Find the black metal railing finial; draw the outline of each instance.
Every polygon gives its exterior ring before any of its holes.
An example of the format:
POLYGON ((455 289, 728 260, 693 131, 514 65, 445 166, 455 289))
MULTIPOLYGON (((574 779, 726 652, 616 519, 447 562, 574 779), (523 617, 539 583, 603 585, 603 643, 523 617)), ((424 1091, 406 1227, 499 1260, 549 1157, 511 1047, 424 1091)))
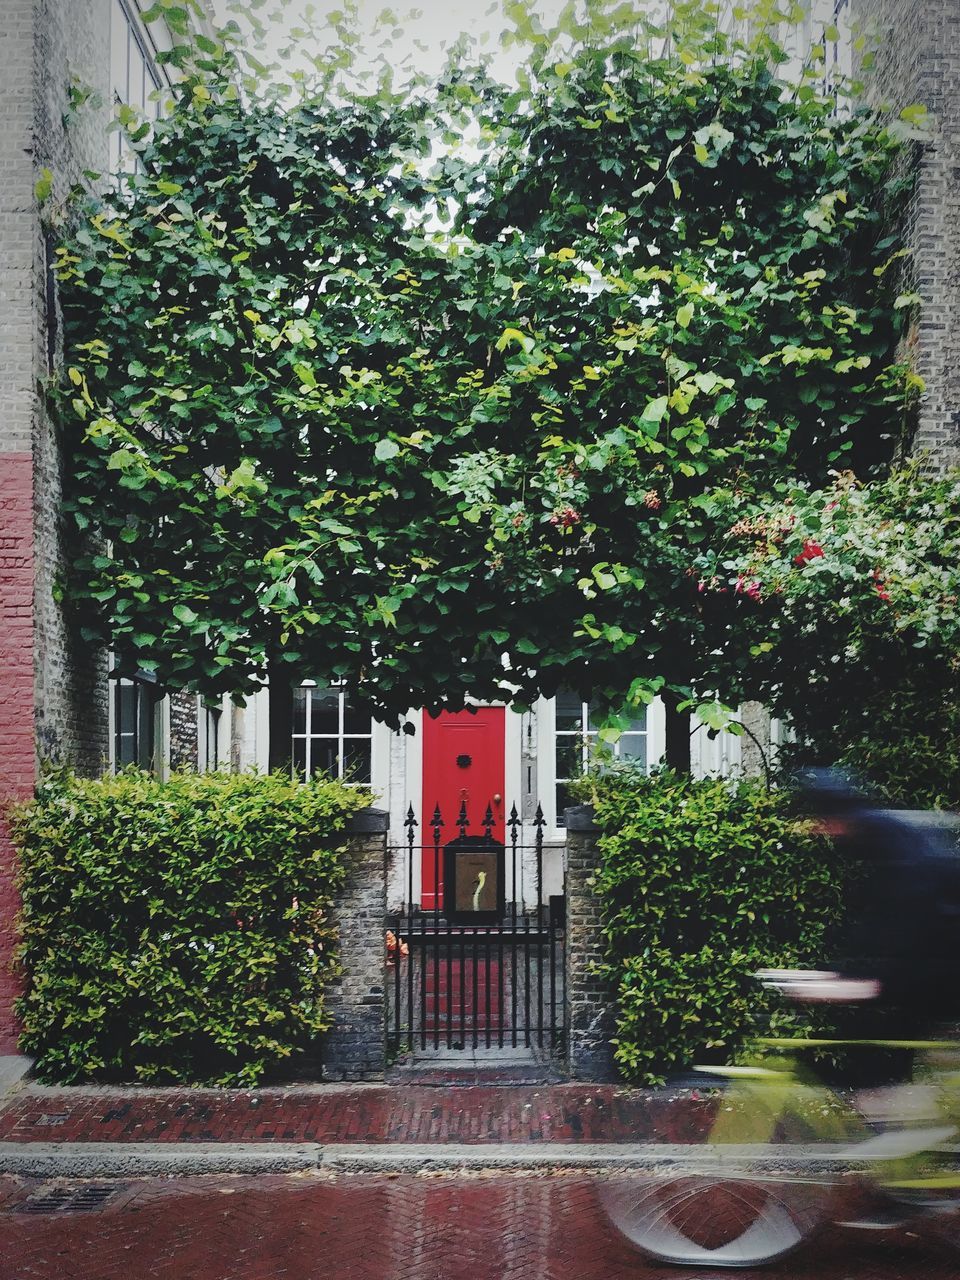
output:
POLYGON ((494 817, 491 804, 488 802, 482 823, 485 838, 489 840, 492 839, 492 830, 494 823, 494 817))

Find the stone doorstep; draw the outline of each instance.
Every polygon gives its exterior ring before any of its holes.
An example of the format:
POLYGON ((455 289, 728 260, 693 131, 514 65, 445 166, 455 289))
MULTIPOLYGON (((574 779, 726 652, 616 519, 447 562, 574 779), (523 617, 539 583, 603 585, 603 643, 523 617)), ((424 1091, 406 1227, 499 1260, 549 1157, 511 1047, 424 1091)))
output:
POLYGON ((24 1081, 33 1064, 33 1060, 28 1057, 17 1055, 0 1055, 0 1100, 24 1081))

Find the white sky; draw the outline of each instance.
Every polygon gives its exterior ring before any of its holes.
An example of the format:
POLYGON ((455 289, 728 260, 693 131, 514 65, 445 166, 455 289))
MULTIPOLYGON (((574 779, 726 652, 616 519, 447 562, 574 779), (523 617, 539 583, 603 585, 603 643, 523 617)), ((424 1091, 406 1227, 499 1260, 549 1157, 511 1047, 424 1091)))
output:
MULTIPOLYGON (((409 57, 416 70, 431 74, 440 71, 447 48, 464 32, 476 37, 483 51, 496 54, 494 67, 507 78, 516 60, 498 47, 505 27, 499 0, 422 0, 418 3, 399 0, 389 7, 398 17, 400 34, 393 42, 389 57, 396 65, 409 57)), ((305 10, 310 7, 321 17, 343 8, 342 0, 279 0, 283 18, 271 22, 272 37, 270 53, 273 57, 289 41, 288 33, 302 22, 305 10)), ((373 35, 378 17, 388 6, 381 0, 357 0, 363 28, 370 32, 369 48, 374 58, 383 38, 373 35)), ((566 0, 539 0, 537 10, 547 20, 557 18, 566 0)), ((212 0, 217 22, 226 20, 231 0, 212 0)), ((267 11, 279 7, 276 0, 259 12, 262 20, 267 11)), ((639 10, 645 6, 646 0, 636 0, 639 10)), ((398 28, 389 28, 391 35, 398 28)))

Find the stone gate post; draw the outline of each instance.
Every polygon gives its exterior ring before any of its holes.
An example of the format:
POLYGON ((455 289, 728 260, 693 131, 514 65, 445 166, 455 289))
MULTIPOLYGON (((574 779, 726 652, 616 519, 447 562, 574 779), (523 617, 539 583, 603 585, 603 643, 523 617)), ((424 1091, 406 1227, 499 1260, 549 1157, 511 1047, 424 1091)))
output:
POLYGON ((375 809, 365 809, 353 816, 347 831, 349 842, 345 854, 346 878, 334 901, 334 916, 339 935, 338 951, 341 974, 329 984, 326 999, 334 1024, 320 1039, 320 1071, 324 1080, 382 1080, 386 1062, 385 1006, 384 1002, 386 881, 385 866, 388 813, 375 809))
POLYGON ((593 965, 603 958, 603 941, 600 930, 600 904, 593 887, 593 876, 598 864, 597 840, 600 833, 590 806, 585 805, 566 809, 566 902, 567 924, 566 951, 566 986, 568 1045, 568 1068, 571 1079, 600 1082, 617 1079, 610 1039, 614 1033, 614 998, 606 983, 592 971, 593 965))

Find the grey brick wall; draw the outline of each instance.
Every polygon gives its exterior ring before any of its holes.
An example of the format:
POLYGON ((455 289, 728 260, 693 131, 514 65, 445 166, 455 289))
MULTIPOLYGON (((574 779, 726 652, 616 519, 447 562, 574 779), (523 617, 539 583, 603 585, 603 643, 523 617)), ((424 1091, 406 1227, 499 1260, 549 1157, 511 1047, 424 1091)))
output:
MULTIPOLYGON (((60 206, 70 186, 83 181, 83 171, 105 172, 109 161, 110 0, 38 0, 34 44, 34 170, 49 168, 54 176, 54 199, 35 229, 35 365, 38 385, 47 376, 50 333, 55 339, 54 364, 59 365, 59 319, 47 283, 46 235, 54 242, 64 222, 60 206), (94 94, 83 110, 70 114, 70 84, 88 86, 94 94)), ((67 760, 84 771, 99 772, 107 756, 107 704, 106 657, 80 639, 53 598, 53 583, 63 565, 63 533, 60 516, 62 485, 61 461, 55 428, 39 395, 34 416, 35 534, 36 566, 34 600, 35 619, 36 733, 40 759, 67 760)))
POLYGON ((169 763, 171 770, 198 769, 198 724, 197 697, 195 693, 175 692, 169 696, 169 763))
POLYGON ((357 813, 350 829, 351 837, 346 855, 347 879, 337 896, 334 912, 339 934, 339 959, 342 972, 329 988, 327 1001, 333 1020, 333 1028, 320 1039, 320 1067, 323 1080, 379 1080, 385 1071, 385 993, 386 840, 388 813, 373 809, 357 813))
POLYGON ((52 594, 63 559, 61 519, 62 473, 56 430, 45 405, 45 392, 51 364, 59 360, 59 327, 55 299, 48 287, 48 246, 63 229, 65 196, 86 170, 104 171, 108 161, 110 0, 6 0, 0 7, 0 260, 0 455, 22 453, 32 456, 34 589, 32 602, 34 684, 32 713, 38 759, 67 760, 88 771, 98 771, 107 757, 105 655, 94 652, 72 632, 52 594), (70 114, 70 83, 88 85, 96 96, 82 112, 70 114), (40 209, 34 185, 45 168, 54 175, 54 194, 40 209))
POLYGON ((933 137, 917 151, 918 183, 906 227, 906 240, 914 252, 909 276, 925 302, 909 344, 911 357, 927 386, 919 417, 916 447, 928 451, 935 467, 960 463, 960 3, 956 0, 852 0, 853 17, 866 33, 875 52, 874 67, 858 71, 866 83, 870 100, 895 114, 910 103, 921 102, 933 113, 933 137))
POLYGON ((598 1082, 617 1079, 611 1042, 615 1028, 615 999, 610 987, 592 971, 593 965, 603 959, 603 941, 600 929, 600 903, 591 881, 598 863, 597 840, 599 834, 589 805, 565 810, 567 839, 566 848, 566 993, 568 1036, 568 1070, 572 1079, 598 1082))

